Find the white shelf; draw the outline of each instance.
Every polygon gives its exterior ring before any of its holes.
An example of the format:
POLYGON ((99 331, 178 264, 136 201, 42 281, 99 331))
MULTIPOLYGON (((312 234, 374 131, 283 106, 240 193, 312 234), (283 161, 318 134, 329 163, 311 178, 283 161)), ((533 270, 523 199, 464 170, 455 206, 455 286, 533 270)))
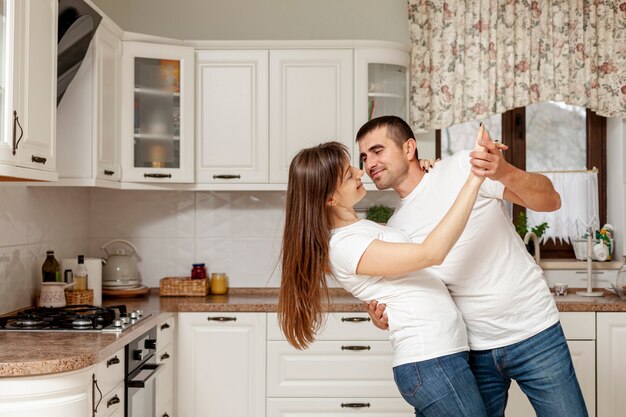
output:
POLYGON ((180 97, 180 92, 175 92, 164 90, 151 88, 147 88, 135 87, 133 91, 137 94, 139 94, 156 96, 171 97, 180 97))
POLYGON ((154 140, 173 141, 171 140, 176 141, 181 140, 179 136, 162 135, 156 134, 134 134, 135 139, 147 139, 154 140))
POLYGON ((405 99, 406 97, 405 95, 393 93, 374 92, 370 92, 369 94, 368 92, 368 97, 375 97, 392 98, 405 99))

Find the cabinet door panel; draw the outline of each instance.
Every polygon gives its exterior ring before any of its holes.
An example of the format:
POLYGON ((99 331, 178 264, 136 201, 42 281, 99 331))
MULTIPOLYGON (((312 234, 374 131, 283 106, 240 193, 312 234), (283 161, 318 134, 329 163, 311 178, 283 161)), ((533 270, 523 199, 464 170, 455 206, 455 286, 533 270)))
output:
POLYGON ((300 51, 279 50, 270 52, 270 183, 286 183, 291 159, 301 149, 332 140, 338 141, 345 144, 351 153, 353 148, 352 117, 352 83, 353 79, 352 50, 308 50, 300 51))
POLYGON ((251 183, 268 182, 268 50, 259 51, 200 51, 197 56, 198 92, 197 151, 197 183, 251 183))
POLYGON ((179 337, 177 349, 178 378, 177 415, 191 417, 235 416, 240 417, 263 417, 265 409, 265 385, 266 317, 265 313, 224 313, 220 314, 194 313, 179 313, 178 323, 179 337))
POLYGON ((267 417, 301 417, 305 416, 326 417, 355 417, 359 416, 376 417, 410 417, 415 416, 413 408, 401 398, 367 398, 359 397, 355 398, 344 397, 340 398, 327 398, 323 399, 307 398, 291 398, 287 399, 269 398, 267 402, 267 417), (358 405, 351 407, 349 405, 358 405))
POLYGON ((296 350, 285 341, 268 342, 267 375, 267 394, 271 397, 288 397, 297 396, 320 397, 347 396, 371 396, 396 397, 400 395, 393 379, 392 364, 392 349, 388 341, 316 341, 305 351, 296 350))
MULTIPOLYGON (((372 323, 367 313, 361 312, 346 312, 342 313, 329 313, 325 315, 325 320, 322 327, 316 335, 316 341, 331 340, 363 340, 367 341, 372 340, 385 341, 389 341, 389 332, 378 329, 372 323)), ((268 340, 286 340, 279 326, 277 313, 268 313, 268 340)))
POLYGON ((624 359, 624 351, 626 344, 626 313, 610 312, 612 313, 597 313, 597 328, 598 332, 597 345, 597 382, 598 404, 597 408, 599 417, 611 417, 623 415, 626 408, 626 397, 624 389, 626 385, 626 363, 624 359))

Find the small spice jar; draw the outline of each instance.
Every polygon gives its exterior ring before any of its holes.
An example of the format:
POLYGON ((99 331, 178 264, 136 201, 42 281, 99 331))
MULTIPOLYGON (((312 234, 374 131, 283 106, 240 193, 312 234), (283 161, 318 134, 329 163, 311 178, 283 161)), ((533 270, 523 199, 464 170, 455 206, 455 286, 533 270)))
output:
POLYGON ((206 272, 205 264, 203 263, 196 263, 198 264, 193 264, 193 266, 191 272, 191 278, 194 279, 203 279, 207 277, 206 272))
POLYGON ((217 295, 226 294, 228 291, 228 278, 226 273, 213 273, 211 276, 211 281, 210 285, 211 289, 211 293, 217 295))

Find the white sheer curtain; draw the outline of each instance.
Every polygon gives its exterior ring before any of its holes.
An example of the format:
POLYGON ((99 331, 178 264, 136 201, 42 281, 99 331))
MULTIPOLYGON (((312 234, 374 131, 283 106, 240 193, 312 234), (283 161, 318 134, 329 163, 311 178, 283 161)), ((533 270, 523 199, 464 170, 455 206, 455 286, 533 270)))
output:
POLYGON ((550 179, 561 198, 561 208, 553 212, 535 212, 531 210, 527 210, 529 228, 547 222, 549 227, 542 238, 542 242, 551 239, 559 243, 563 242, 570 243, 570 238, 579 236, 576 224, 577 219, 584 224, 590 223, 594 217, 599 218, 598 176, 596 170, 585 172, 575 172, 571 171, 542 173, 550 179))

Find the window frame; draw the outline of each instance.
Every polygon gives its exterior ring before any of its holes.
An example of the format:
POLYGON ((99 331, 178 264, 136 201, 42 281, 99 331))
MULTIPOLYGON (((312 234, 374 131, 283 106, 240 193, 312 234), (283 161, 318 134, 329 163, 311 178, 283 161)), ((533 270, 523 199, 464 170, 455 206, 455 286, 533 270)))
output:
MULTIPOLYGON (((607 184, 606 151, 606 118, 598 115, 592 111, 586 108, 586 134, 587 154, 586 161, 587 169, 598 168, 598 176, 599 208, 600 225, 606 224, 607 214, 607 184)), ((526 162, 526 151, 525 138, 526 132, 525 107, 519 107, 502 114, 502 142, 510 147, 504 153, 506 161, 519 168, 525 170, 526 162)), ((576 258, 572 244, 549 242, 541 245, 542 258, 555 258, 559 259, 576 258)), ((436 158, 441 158, 441 132, 438 128, 435 133, 436 140, 435 144, 436 158)), ((517 219, 520 212, 525 212, 526 208, 513 204, 513 219, 517 219)))

